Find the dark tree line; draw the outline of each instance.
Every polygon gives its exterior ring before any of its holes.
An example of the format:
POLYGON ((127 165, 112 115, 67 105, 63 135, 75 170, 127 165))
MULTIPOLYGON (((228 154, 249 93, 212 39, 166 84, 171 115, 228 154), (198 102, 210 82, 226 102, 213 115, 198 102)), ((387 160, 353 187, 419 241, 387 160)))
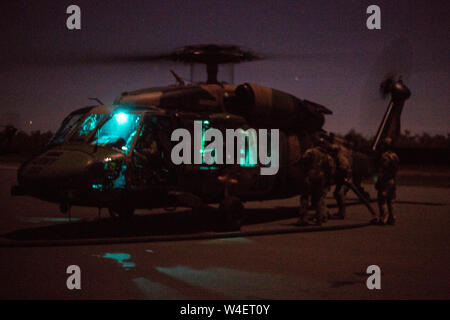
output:
MULTIPOLYGON (((409 130, 405 130, 400 136, 396 143, 396 147, 402 149, 450 149, 450 132, 446 135, 439 134, 437 135, 431 135, 427 133, 418 134, 412 135, 409 130)), ((353 129, 345 135, 344 134, 344 138, 348 141, 357 149, 366 149, 370 147, 373 141, 373 137, 368 138, 358 133, 353 129)))
POLYGON ((0 138, 0 147, 1 145, 0 153, 31 154, 37 153, 43 150, 53 136, 53 133, 49 131, 45 132, 37 131, 33 131, 30 133, 26 133, 20 130, 11 137, 6 135, 0 138))
MULTIPOLYGON (((444 165, 448 166, 450 163, 450 134, 444 135, 432 135, 425 133, 413 135, 408 131, 404 131, 400 136, 394 147, 395 151, 399 155, 402 164, 417 165, 444 165)), ((355 149, 361 151, 369 151, 374 138, 367 138, 351 129, 349 133, 344 136, 349 143, 355 149)))

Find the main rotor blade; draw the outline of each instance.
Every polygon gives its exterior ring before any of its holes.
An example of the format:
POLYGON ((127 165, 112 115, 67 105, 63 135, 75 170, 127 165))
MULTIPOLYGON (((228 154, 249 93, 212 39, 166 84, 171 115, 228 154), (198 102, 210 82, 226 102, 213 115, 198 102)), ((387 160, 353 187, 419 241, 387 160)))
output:
POLYGON ((299 53, 272 53, 268 52, 260 54, 248 49, 236 46, 228 45, 197 45, 193 46, 188 46, 165 52, 147 53, 65 53, 63 52, 55 54, 32 54, 20 57, 14 56, 6 56, 1 59, 4 66, 68 66, 91 65, 115 65, 144 64, 161 63, 167 61, 179 62, 188 64, 195 63, 236 63, 252 61, 270 60, 277 61, 295 61, 295 63, 308 63, 317 62, 345 64, 350 63, 363 56, 369 56, 373 53, 367 52, 331 52, 299 53))
POLYGON ((188 64, 197 63, 212 65, 253 61, 262 59, 259 55, 252 51, 239 46, 231 45, 201 44, 203 45, 192 45, 165 52, 149 53, 62 53, 54 55, 30 55, 22 57, 9 57, 9 59, 2 59, 4 64, 11 65, 71 65, 112 64, 134 64, 159 63, 162 61, 168 61, 179 62, 188 64))
POLYGON ((262 60, 272 60, 287 61, 296 60, 294 61, 299 62, 312 63, 310 62, 343 63, 353 62, 357 59, 361 59, 363 57, 369 57, 374 53, 369 51, 364 52, 319 52, 279 53, 265 53, 261 54, 262 60))
POLYGON ((3 59, 3 64, 9 66, 56 66, 89 65, 110 65, 133 64, 141 64, 163 62, 161 61, 169 60, 170 55, 166 53, 152 54, 95 54, 79 53, 81 54, 67 53, 69 54, 45 55, 38 55, 19 57, 12 57, 3 59))

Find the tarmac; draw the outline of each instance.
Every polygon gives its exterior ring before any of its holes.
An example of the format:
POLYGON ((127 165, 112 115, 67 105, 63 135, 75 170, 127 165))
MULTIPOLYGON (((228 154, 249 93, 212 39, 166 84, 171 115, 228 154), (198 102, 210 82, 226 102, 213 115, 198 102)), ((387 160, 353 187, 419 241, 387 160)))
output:
MULTIPOLYGON (((397 220, 396 226, 375 226, 368 223, 371 216, 366 207, 350 196, 346 220, 331 220, 321 226, 296 227, 298 198, 246 203, 246 220, 240 232, 221 232, 215 229, 212 217, 194 220, 188 208, 180 208, 175 211, 153 210, 138 210, 134 219, 126 223, 110 218, 105 209, 99 218, 96 208, 73 207, 71 221, 59 212, 58 205, 27 197, 11 197, 9 188, 16 183, 15 166, 0 166, 1 185, 0 190, 0 295, 1 299, 286 299, 448 299, 450 295, 450 189, 421 186, 398 186, 397 220), (81 290, 69 290, 66 285, 68 276, 66 272, 68 265, 78 265, 82 271, 81 290), (371 265, 378 265, 381 270, 381 290, 369 290, 366 285, 367 269, 371 265)), ((335 202, 331 197, 326 200, 332 214, 337 211, 335 202)), ((374 198, 375 192, 372 186, 365 186, 374 198)))

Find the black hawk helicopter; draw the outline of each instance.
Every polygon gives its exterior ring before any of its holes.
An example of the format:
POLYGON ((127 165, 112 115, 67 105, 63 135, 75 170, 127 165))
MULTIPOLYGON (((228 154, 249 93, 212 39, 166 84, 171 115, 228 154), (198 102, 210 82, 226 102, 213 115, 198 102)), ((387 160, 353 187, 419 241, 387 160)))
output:
MULTIPOLYGON (((205 204, 221 203, 217 215, 224 226, 230 229, 240 229, 244 213, 242 202, 246 201, 288 198, 299 194, 297 186, 304 177, 298 169, 298 162, 305 150, 317 143, 315 137, 328 135, 322 128, 325 122, 325 116, 332 114, 331 110, 314 102, 297 98, 289 93, 252 83, 236 85, 217 81, 218 66, 262 59, 256 53, 231 45, 197 45, 183 47, 168 54, 140 56, 117 56, 99 59, 93 58, 86 62, 98 63, 145 62, 169 60, 190 64, 206 64, 207 81, 203 83, 187 83, 172 71, 177 81, 176 85, 138 90, 121 94, 110 107, 102 104, 79 109, 67 116, 45 151, 22 164, 18 171, 18 185, 12 188, 12 195, 28 195, 47 201, 59 203, 62 212, 67 212, 72 205, 108 208, 111 215, 129 219, 137 208, 153 209, 180 206, 193 208, 198 213, 205 204), (195 121, 201 121, 203 133, 212 127, 225 133, 226 129, 242 130, 244 139, 248 138, 248 128, 279 128, 279 168, 275 175, 260 175, 260 169, 266 165, 250 161, 255 154, 246 141, 236 153, 236 164, 212 164, 204 163, 175 165, 171 160, 171 151, 174 145, 170 135, 176 128, 183 128, 193 133, 195 121)), ((410 96, 409 90, 401 80, 392 79, 384 85, 385 94, 391 94, 391 101, 377 133, 371 154, 364 156, 365 161, 371 161, 381 141, 388 136, 395 141, 400 129, 400 117, 404 103, 410 96)), ((216 152, 205 148, 203 136, 200 153, 216 152)), ((354 176, 361 180, 362 174, 358 168, 354 168, 354 176)), ((346 148, 345 141, 337 139, 346 148)))

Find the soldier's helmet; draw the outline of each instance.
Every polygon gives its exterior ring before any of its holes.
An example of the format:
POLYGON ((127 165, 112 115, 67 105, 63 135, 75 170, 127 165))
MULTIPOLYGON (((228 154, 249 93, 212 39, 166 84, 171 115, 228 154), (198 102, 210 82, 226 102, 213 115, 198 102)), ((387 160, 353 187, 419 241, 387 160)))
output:
POLYGON ((331 155, 335 156, 339 153, 340 149, 339 145, 335 144, 334 142, 333 145, 332 143, 329 149, 331 151, 329 151, 331 155))
POLYGON ((392 149, 392 139, 390 137, 386 137, 383 141, 383 143, 381 145, 381 151, 384 152, 392 149))
MULTIPOLYGON (((331 155, 337 155, 338 151, 339 151, 339 147, 329 139, 330 137, 328 136, 326 137, 319 137, 317 140, 317 147, 322 151, 331 155), (337 150, 334 150, 335 145, 337 148, 337 150)), ((333 139, 334 141, 334 137, 333 135, 333 139)))
POLYGON ((333 143, 334 143, 335 139, 335 134, 333 133, 329 133, 328 137, 330 142, 333 143))
POLYGON ((321 150, 325 152, 329 152, 329 143, 327 143, 327 141, 322 137, 321 137, 317 139, 317 147, 321 150))

